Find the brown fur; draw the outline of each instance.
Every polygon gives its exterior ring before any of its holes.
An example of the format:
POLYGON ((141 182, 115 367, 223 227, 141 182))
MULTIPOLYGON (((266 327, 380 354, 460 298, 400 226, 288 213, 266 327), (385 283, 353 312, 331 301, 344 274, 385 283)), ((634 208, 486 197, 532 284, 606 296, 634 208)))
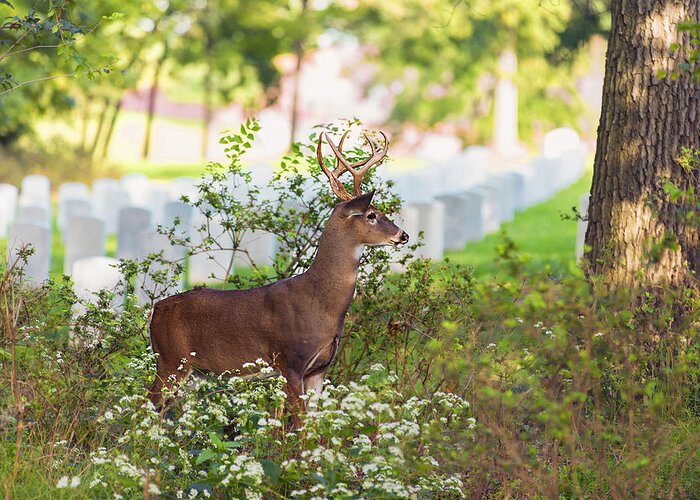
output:
POLYGON ((261 358, 280 372, 287 380, 286 390, 290 404, 296 405, 300 396, 310 389, 321 390, 324 375, 335 354, 346 316, 354 293, 359 262, 359 248, 363 245, 395 245, 405 243, 409 236, 370 204, 373 192, 336 205, 322 236, 314 263, 305 273, 264 286, 247 290, 219 290, 200 288, 174 295, 155 304, 151 322, 151 344, 157 356, 157 375, 148 395, 156 406, 162 402, 162 389, 196 370, 219 374, 241 369, 243 364, 261 358))

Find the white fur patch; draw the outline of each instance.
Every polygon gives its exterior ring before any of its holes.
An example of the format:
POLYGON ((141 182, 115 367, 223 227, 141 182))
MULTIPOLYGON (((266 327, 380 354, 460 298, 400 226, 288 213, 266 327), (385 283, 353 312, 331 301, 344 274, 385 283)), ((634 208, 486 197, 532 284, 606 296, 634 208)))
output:
POLYGON ((355 250, 355 256, 357 260, 360 260, 364 250, 364 245, 359 245, 355 250))

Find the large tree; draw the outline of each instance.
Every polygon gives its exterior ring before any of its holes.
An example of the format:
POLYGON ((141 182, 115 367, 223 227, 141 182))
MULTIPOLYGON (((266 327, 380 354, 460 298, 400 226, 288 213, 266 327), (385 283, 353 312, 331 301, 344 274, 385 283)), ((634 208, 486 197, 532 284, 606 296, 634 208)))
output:
POLYGON ((595 161, 586 242, 589 248, 587 255, 590 275, 601 277, 606 284, 637 288, 643 285, 697 283, 700 260, 697 226, 682 198, 670 196, 664 186, 673 185, 679 193, 700 186, 697 169, 689 168, 678 160, 683 148, 700 148, 700 89, 687 67, 694 47, 690 34, 678 29, 683 22, 700 19, 700 0, 619 0, 611 3, 612 26, 607 55, 602 108, 595 161))

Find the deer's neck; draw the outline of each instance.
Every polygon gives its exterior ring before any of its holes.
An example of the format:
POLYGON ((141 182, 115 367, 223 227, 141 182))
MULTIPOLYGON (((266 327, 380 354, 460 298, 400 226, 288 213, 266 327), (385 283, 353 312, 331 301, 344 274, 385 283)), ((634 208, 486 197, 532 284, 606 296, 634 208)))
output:
POLYGON ((312 292, 319 300, 319 305, 329 313, 343 315, 347 312, 353 296, 356 284, 360 258, 364 246, 357 244, 348 244, 347 238, 338 231, 334 231, 332 227, 328 227, 322 235, 314 262, 306 273, 307 278, 313 288, 312 292))

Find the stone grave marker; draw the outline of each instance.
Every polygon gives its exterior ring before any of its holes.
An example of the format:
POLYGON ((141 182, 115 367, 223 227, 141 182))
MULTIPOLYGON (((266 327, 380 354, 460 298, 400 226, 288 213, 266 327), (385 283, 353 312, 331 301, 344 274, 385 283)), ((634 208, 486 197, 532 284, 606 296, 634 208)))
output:
POLYGON ((9 184, 0 183, 0 238, 6 237, 9 229, 14 222, 17 205, 18 195, 18 190, 16 186, 9 184))
POLYGON ((467 241, 467 237, 466 232, 468 219, 470 215, 468 212, 468 202, 466 198, 454 194, 452 195, 444 195, 438 196, 434 199, 444 204, 445 212, 444 235, 443 237, 445 250, 462 250, 467 241))
POLYGON ((189 256, 188 279, 190 285, 221 283, 225 276, 228 268, 230 275, 234 271, 232 261, 233 256, 232 245, 232 240, 221 224, 214 220, 209 224, 210 230, 208 234, 200 229, 204 222, 202 214, 197 214, 194 218, 191 239, 194 245, 201 243, 209 236, 217 241, 219 245, 213 245, 211 250, 201 252, 189 256))
POLYGON ((544 137, 543 146, 543 153, 546 158, 558 158, 563 154, 579 148, 581 144, 580 138, 577 132, 570 128, 563 127, 554 129, 546 134, 544 137))
POLYGON ((465 209, 466 217, 464 221, 464 234, 466 242, 482 240, 485 234, 484 223, 484 207, 485 203, 484 196, 474 190, 457 193, 456 195, 462 198, 466 204, 465 209))
POLYGON ((122 176, 120 180, 121 186, 128 192, 130 201, 132 206, 145 207, 150 206, 151 185, 148 176, 142 173, 130 173, 122 176))
POLYGON ((509 179, 513 192, 513 200, 514 210, 517 212, 524 210, 527 206, 525 188, 526 190, 526 175, 519 171, 506 171, 501 174, 509 179))
POLYGON ((67 228, 70 224, 71 220, 76 217, 93 217, 93 212, 92 201, 88 199, 69 199, 64 201, 62 207, 63 224, 61 227, 60 225, 62 241, 66 241, 67 228))
MULTIPOLYGON (((101 290, 105 289, 116 293, 111 305, 113 310, 119 310, 123 303, 123 291, 118 289, 122 276, 117 266, 119 261, 111 257, 97 256, 84 258, 77 260, 73 263, 73 272, 71 277, 74 283, 74 291, 79 298, 85 301, 92 302, 96 302, 96 294, 101 290)), ((78 314, 85 309, 79 306, 74 309, 74 313, 78 314)))
POLYGON ((172 201, 180 201, 182 196, 187 196, 191 202, 197 201, 199 198, 199 193, 196 186, 198 181, 190 177, 178 177, 171 180, 168 185, 169 195, 169 199, 172 201))
POLYGON ((21 186, 19 201, 19 206, 38 206, 44 208, 51 214, 51 186, 49 178, 42 175, 30 175, 23 178, 21 186))
POLYGON ((74 262, 84 258, 91 257, 104 256, 106 252, 106 233, 105 224, 102 219, 88 216, 77 216, 72 218, 67 222, 65 236, 64 274, 72 275, 74 262))
POLYGON ((577 262, 580 262, 583 257, 584 253, 585 235, 587 230, 588 220, 587 221, 590 198, 590 194, 585 194, 580 197, 579 215, 587 220, 579 220, 577 224, 576 251, 576 256, 577 262))
POLYGON ((13 225, 8 238, 8 250, 10 263, 17 261, 20 250, 26 245, 31 245, 34 251, 34 253, 28 257, 26 265, 24 269, 24 279, 27 284, 38 285, 45 281, 49 278, 51 250, 50 239, 50 232, 47 227, 40 225, 25 223, 17 223, 13 225))
POLYGON ((178 262, 184 265, 184 260, 186 252, 185 247, 178 245, 172 245, 169 238, 165 235, 154 231, 147 230, 141 233, 139 239, 140 246, 138 260, 142 261, 151 254, 162 254, 162 259, 167 262, 154 261, 146 275, 141 275, 137 278, 138 282, 137 295, 142 302, 147 303, 158 300, 181 291, 184 287, 184 276, 177 277, 174 273, 174 265, 165 264, 178 262), (166 273, 166 283, 160 283, 153 277, 163 273, 166 273))
POLYGON ((44 207, 28 205, 22 205, 17 210, 15 218, 15 224, 25 225, 27 224, 40 226, 50 230, 51 228, 51 223, 50 212, 44 207))
POLYGON ((182 237, 187 236, 190 232, 192 225, 194 212, 194 208, 190 205, 181 201, 170 201, 164 204, 163 214, 164 214, 161 220, 161 225, 166 229, 175 227, 177 236, 182 237), (175 225, 175 219, 179 220, 179 224, 175 225))
POLYGON ((253 263, 256 267, 265 266, 272 266, 275 258, 277 242, 274 234, 260 230, 248 230, 241 239, 240 246, 240 250, 235 253, 234 264, 237 267, 252 267, 253 263))
POLYGON ((409 251, 409 247, 419 242, 419 211, 418 207, 410 205, 403 205, 399 213, 394 216, 394 222, 409 235, 409 241, 405 246, 395 252, 395 255, 390 266, 392 272, 402 272, 405 270, 399 261, 406 256, 409 251))
POLYGON ((509 177, 496 173, 492 173, 484 184, 496 190, 498 197, 498 210, 500 222, 505 222, 513 220, 515 211, 515 190, 514 181, 509 177))
POLYGON ((134 259, 138 257, 139 251, 139 236, 142 232, 151 228, 152 223, 151 212, 144 208, 133 206, 123 207, 119 212, 118 221, 117 244, 117 258, 122 259, 134 259))
POLYGON ((441 260, 444 254, 445 208, 444 204, 438 201, 434 201, 427 203, 420 203, 414 204, 418 211, 418 226, 419 232, 423 232, 424 237, 423 242, 423 246, 419 248, 417 252, 418 256, 435 260, 441 260))
POLYGON ((114 179, 105 178, 103 179, 96 179, 93 183, 92 195, 93 203, 94 213, 105 220, 107 232, 109 234, 116 234, 118 227, 118 216, 121 209, 130 205, 129 195, 127 191, 121 187, 120 183, 114 179))
POLYGON ((498 205, 499 201, 499 195, 496 189, 487 185, 481 184, 465 192, 479 195, 482 199, 482 207, 481 214, 483 218, 482 223, 484 234, 498 231, 500 224, 500 209, 498 205))

